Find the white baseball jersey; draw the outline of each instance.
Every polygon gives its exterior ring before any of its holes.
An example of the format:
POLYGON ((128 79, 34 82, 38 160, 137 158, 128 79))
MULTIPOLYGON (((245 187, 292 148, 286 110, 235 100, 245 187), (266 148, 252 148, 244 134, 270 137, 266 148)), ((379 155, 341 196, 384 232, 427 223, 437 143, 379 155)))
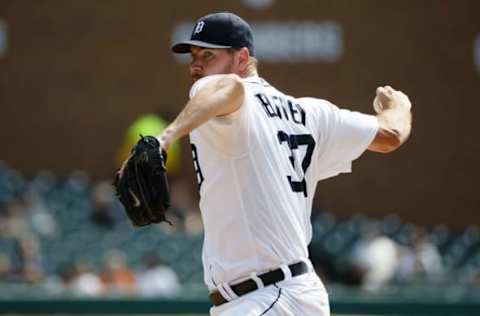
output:
MULTIPOLYGON (((308 246, 312 233, 310 218, 313 198, 318 181, 351 170, 351 162, 362 154, 368 147, 378 131, 377 117, 340 109, 325 100, 313 98, 295 98, 284 94, 259 77, 243 78, 245 89, 245 101, 239 110, 227 116, 213 118, 190 133, 194 164, 199 182, 200 206, 205 232, 203 249, 204 279, 210 291, 216 289, 218 285, 224 282, 234 283, 249 276, 253 272, 260 273, 302 260, 308 261, 308 246)), ((208 76, 197 81, 191 88, 190 98, 210 80, 216 76, 208 76)))

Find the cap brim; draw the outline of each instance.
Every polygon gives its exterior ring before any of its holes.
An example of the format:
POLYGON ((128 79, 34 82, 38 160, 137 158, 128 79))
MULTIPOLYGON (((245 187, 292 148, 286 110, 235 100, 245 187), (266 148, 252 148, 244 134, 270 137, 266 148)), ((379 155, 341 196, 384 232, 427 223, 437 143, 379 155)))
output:
POLYGON ((194 40, 190 40, 188 41, 184 41, 176 44, 171 48, 174 53, 184 54, 185 53, 190 53, 191 51, 191 46, 196 46, 204 48, 232 48, 231 46, 219 45, 209 43, 201 41, 194 40))

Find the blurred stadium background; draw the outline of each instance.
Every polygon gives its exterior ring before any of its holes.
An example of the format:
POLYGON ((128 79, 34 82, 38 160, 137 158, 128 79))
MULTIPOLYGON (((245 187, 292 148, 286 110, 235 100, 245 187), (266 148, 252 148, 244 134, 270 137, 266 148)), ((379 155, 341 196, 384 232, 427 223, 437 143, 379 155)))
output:
POLYGON ((187 35, 196 18, 212 11, 231 10, 252 23, 256 37, 261 76, 292 95, 318 96, 344 107, 370 113, 376 86, 389 84, 408 93, 414 104, 414 130, 407 145, 389 156, 367 153, 354 165, 354 173, 319 183, 313 214, 314 236, 310 248, 312 261, 328 288, 334 314, 433 315, 480 315, 480 217, 478 120, 480 76, 480 2, 463 0, 381 1, 374 0, 298 1, 262 0, 222 1, 86 0, 0 0, 0 234, 0 314, 207 314, 209 305, 202 281, 201 258, 202 228, 197 203, 196 185, 187 139, 176 145, 170 168, 173 196, 172 227, 165 225, 133 229, 112 194, 111 177, 138 130, 155 132, 175 116, 184 104, 190 84, 185 61, 169 54, 170 42, 187 35))

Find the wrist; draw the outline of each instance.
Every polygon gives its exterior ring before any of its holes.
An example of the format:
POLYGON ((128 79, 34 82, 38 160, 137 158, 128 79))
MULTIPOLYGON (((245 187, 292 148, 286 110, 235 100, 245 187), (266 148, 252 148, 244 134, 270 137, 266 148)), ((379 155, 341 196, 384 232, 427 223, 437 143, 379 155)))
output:
POLYGON ((175 139, 174 138, 174 133, 172 129, 173 128, 168 127, 159 135, 158 139, 160 143, 162 149, 164 149, 165 151, 169 151, 168 150, 175 139))

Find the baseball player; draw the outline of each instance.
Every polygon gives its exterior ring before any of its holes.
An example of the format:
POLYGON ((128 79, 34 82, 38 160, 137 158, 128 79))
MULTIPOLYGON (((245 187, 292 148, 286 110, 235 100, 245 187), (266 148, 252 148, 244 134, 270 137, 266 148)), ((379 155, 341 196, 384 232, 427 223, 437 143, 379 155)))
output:
POLYGON ((203 251, 204 278, 212 302, 211 315, 231 316, 236 315, 329 315, 328 295, 321 281, 312 268, 307 249, 312 233, 310 218, 312 203, 317 181, 351 171, 351 163, 366 150, 387 153, 399 147, 408 138, 411 127, 411 104, 406 95, 387 86, 377 88, 374 106, 377 111, 376 116, 340 109, 326 100, 310 97, 296 98, 283 93, 258 76, 254 42, 250 26, 241 18, 231 13, 224 12, 207 15, 199 19, 193 29, 190 39, 172 46, 173 52, 191 54, 190 73, 194 83, 190 91, 190 100, 175 120, 158 138, 164 150, 177 139, 189 133, 201 199, 200 204, 205 233, 203 251))

